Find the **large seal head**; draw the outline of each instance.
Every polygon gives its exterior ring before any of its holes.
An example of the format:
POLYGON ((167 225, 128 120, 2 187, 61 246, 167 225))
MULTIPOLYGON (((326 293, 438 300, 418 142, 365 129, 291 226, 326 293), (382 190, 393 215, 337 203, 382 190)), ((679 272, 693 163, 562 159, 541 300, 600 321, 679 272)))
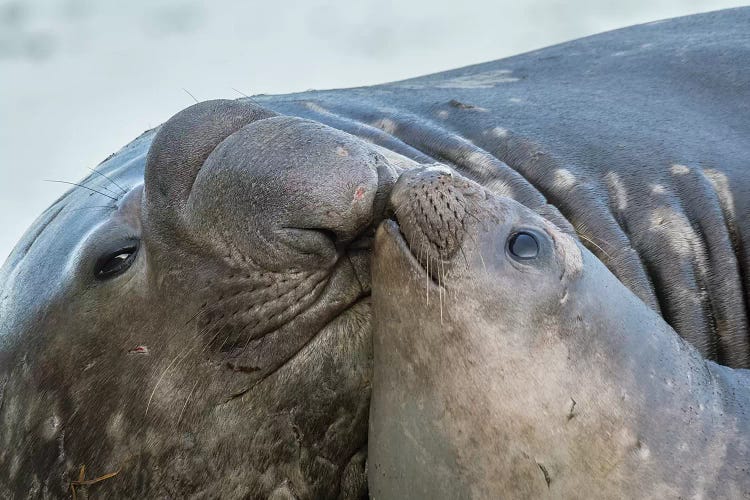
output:
POLYGON ((707 362, 575 239, 525 207, 437 166, 403 174, 392 192, 393 220, 384 222, 377 232, 373 265, 374 367, 369 444, 370 492, 377 498, 573 498, 594 494, 604 498, 739 497, 750 492, 750 396, 748 371, 733 370, 707 362))
POLYGON ((366 494, 365 460, 370 370, 369 244, 397 172, 366 142, 313 121, 280 115, 247 101, 210 101, 188 108, 102 164, 96 173, 53 205, 29 232, 2 269, 0 301, 0 491, 21 497, 61 497, 75 489, 109 497, 185 497, 190 495, 217 498, 358 498, 366 494))

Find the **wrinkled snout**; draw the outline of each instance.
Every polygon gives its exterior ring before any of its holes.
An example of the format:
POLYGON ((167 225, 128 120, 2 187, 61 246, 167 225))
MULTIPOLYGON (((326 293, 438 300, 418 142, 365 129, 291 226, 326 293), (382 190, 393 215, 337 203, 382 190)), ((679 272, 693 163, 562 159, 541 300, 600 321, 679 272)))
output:
POLYGON ((404 172, 393 189, 388 210, 398 222, 400 229, 410 247, 420 261, 427 266, 427 259, 435 258, 441 261, 450 260, 460 248, 465 234, 465 219, 470 208, 467 204, 467 197, 471 197, 477 191, 477 187, 463 177, 452 172, 447 166, 440 164, 404 172))
POLYGON ((396 172, 383 157, 357 138, 319 123, 294 117, 279 116, 254 104, 234 101, 200 103, 179 114, 166 123, 159 136, 168 136, 172 142, 155 140, 153 147, 167 149, 150 153, 146 177, 150 216, 172 230, 186 231, 270 270, 308 264, 311 260, 323 262, 333 261, 340 252, 359 237, 368 232, 382 219, 386 202, 396 178, 396 172))

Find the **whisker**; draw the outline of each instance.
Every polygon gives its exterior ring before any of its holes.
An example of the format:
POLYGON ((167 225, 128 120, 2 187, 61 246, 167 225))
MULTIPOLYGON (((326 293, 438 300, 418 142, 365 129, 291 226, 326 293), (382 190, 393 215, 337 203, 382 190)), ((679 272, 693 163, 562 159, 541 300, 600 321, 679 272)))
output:
POLYGON ((231 91, 232 90, 244 97, 249 98, 250 98, 250 96, 233 87, 231 87, 231 91))
POLYGON ((107 194, 97 190, 84 185, 72 182, 57 180, 44 179, 44 181, 49 182, 66 184, 75 186, 80 187, 101 195, 118 202, 118 198, 116 198, 107 194))
POLYGON ((192 388, 180 413, 178 419, 176 426, 177 427, 178 427, 181 421, 183 415, 190 399, 198 384, 199 380, 196 380, 196 381, 192 388))
POLYGON ((612 260, 611 256, 598 245, 591 239, 582 234, 578 234, 578 236, 586 241, 587 241, 599 250, 610 260, 612 260))
MULTIPOLYGON (((215 340, 218 336, 223 330, 223 327, 218 327, 216 332, 213 337, 209 340, 209 342, 204 345, 200 352, 201 353, 205 352, 215 340)), ((205 330, 208 331, 208 329, 205 330)))
POLYGON ((480 223, 483 222, 464 205, 465 214, 470 216, 476 220, 476 221, 480 223))
POLYGON ((398 215, 401 210, 407 205, 406 201, 405 201, 394 211, 393 218, 397 218, 398 215))
POLYGON ((413 255, 415 255, 414 254, 411 241, 407 240, 407 245, 408 243, 410 253, 413 255))
POLYGON ((427 248, 426 271, 426 290, 427 294, 426 302, 426 306, 429 307, 429 283, 430 277, 429 273, 430 253, 430 247, 428 242, 427 244, 427 248))
POLYGON ((107 186, 100 186, 109 193, 116 197, 119 197, 120 195, 121 194, 111 189, 107 186))
POLYGON ((128 191, 110 177, 103 173, 95 169, 89 167, 88 169, 92 171, 94 173, 102 177, 103 177, 111 182, 123 192, 125 195, 128 191))
POLYGON ((231 329, 230 329, 228 334, 225 338, 225 339, 222 343, 217 349, 217 351, 221 351, 222 349, 229 339, 231 337, 232 333, 231 329))
POLYGON ((70 212, 83 210, 100 209, 100 210, 105 209, 115 210, 118 207, 111 205, 102 205, 100 206, 91 206, 85 207, 71 208, 67 210, 66 211, 66 212, 70 212))
POLYGON ((487 273, 488 275, 486 266, 483 258, 481 249, 477 241, 470 232, 467 231, 466 233, 470 238, 474 244, 475 247, 485 272, 486 275, 487 273))
POLYGON ((197 318, 197 316, 203 312, 204 312, 204 308, 202 307, 200 308, 199 308, 197 312, 186 321, 185 324, 186 325, 193 321, 193 320, 197 318))
MULTIPOLYGON (((169 370, 175 363, 182 354, 178 354, 167 367, 162 373, 156 383, 152 391, 148 400, 145 412, 144 417, 148 415, 149 408, 154 395, 158 387, 162 381, 164 377, 169 370)), ((185 352, 183 360, 185 359, 190 352, 196 347, 194 346, 185 352)))
POLYGON ((443 323, 443 297, 447 291, 444 290, 445 278, 444 259, 440 259, 442 271, 442 278, 440 278, 440 271, 438 271, 438 283, 439 287, 438 288, 440 296, 440 314, 441 326, 443 323))
POLYGON ((577 236, 582 236, 587 239, 588 242, 594 243, 594 239, 595 240, 604 245, 615 249, 618 248, 605 240, 596 237, 592 235, 593 236, 587 236, 583 235, 583 231, 580 232, 576 231, 577 236))
POLYGON ((424 257, 425 241, 423 239, 420 246, 420 248, 418 260, 419 263, 422 264, 424 257))
POLYGON ((121 195, 121 194, 109 188, 109 187, 105 185, 100 187, 105 190, 109 193, 116 197, 122 196, 121 195))
MULTIPOLYGON (((248 339, 247 340, 244 344, 240 352, 243 354, 245 353, 249 345, 254 339, 253 335, 248 335, 248 339)), ((242 334, 248 327, 248 326, 252 325, 251 329, 255 327, 259 324, 257 320, 255 322, 246 324, 240 331, 238 335, 238 341, 242 334)))
POLYGON ((470 266, 469 265, 468 260, 464 251, 462 247, 460 246, 459 245, 459 250, 461 253, 465 262, 467 271, 470 270, 470 266))
POLYGON ((231 89, 240 95, 248 99, 252 102, 256 104, 260 105, 252 96, 248 95, 233 87, 231 87, 231 89))
POLYGON ((199 103, 198 99, 191 93, 185 88, 182 88, 182 90, 188 94, 196 103, 199 103))

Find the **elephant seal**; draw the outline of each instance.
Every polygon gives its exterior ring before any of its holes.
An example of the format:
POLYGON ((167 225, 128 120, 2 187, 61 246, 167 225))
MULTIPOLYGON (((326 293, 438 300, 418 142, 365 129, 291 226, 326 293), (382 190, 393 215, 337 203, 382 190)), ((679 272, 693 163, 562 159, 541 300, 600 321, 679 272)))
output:
POLYGON ((442 168, 427 168, 402 174, 391 196, 396 218, 383 223, 377 233, 373 257, 374 367, 368 458, 371 496, 377 498, 579 498, 593 494, 603 498, 743 498, 750 494, 750 370, 728 368, 705 360, 658 315, 627 288, 588 250, 542 217, 509 198, 494 195, 481 186, 442 168))
POLYGON ((275 113, 246 101, 209 101, 186 109, 100 166, 96 174, 54 204, 21 243, 3 270, 4 287, 0 309, 0 496, 55 498, 88 488, 107 497, 316 498, 361 498, 366 496, 365 457, 370 368, 369 244, 397 172, 382 155, 357 138, 319 123, 275 113))
POLYGON ((746 7, 610 32, 512 58, 383 85, 200 103, 183 111, 115 153, 37 219, 0 270, 0 496, 60 497, 76 490, 109 497, 150 497, 365 498, 365 469, 371 365, 370 245, 392 185, 400 171, 437 162, 525 205, 586 245, 620 280, 709 358, 734 367, 750 365, 746 302, 750 272, 750 176, 747 171, 750 91, 750 10, 746 7))
POLYGON ((707 358, 732 367, 750 368, 748 305, 750 299, 750 175, 747 167, 750 145, 750 6, 681 18, 617 30, 508 58, 432 75, 360 89, 311 92, 286 96, 260 96, 253 98, 280 113, 306 117, 357 135, 421 164, 440 162, 500 194, 518 201, 562 227, 550 207, 554 207, 584 244, 627 286, 707 358))

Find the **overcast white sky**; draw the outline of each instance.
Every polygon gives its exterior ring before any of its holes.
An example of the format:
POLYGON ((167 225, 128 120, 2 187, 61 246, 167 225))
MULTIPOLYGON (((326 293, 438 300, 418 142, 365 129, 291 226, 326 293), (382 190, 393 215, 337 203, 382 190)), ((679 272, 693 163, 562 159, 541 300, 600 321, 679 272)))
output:
POLYGON ((248 94, 273 93, 363 85, 391 81, 499 58, 602 31, 653 20, 741 5, 737 0, 631 0, 607 3, 597 0, 457 0, 345 1, 117 0, 0 0, 0 263, 33 220, 66 189, 42 179, 79 180, 92 167, 146 129, 157 125, 193 102, 183 87, 200 100, 239 96, 232 88, 248 94))

